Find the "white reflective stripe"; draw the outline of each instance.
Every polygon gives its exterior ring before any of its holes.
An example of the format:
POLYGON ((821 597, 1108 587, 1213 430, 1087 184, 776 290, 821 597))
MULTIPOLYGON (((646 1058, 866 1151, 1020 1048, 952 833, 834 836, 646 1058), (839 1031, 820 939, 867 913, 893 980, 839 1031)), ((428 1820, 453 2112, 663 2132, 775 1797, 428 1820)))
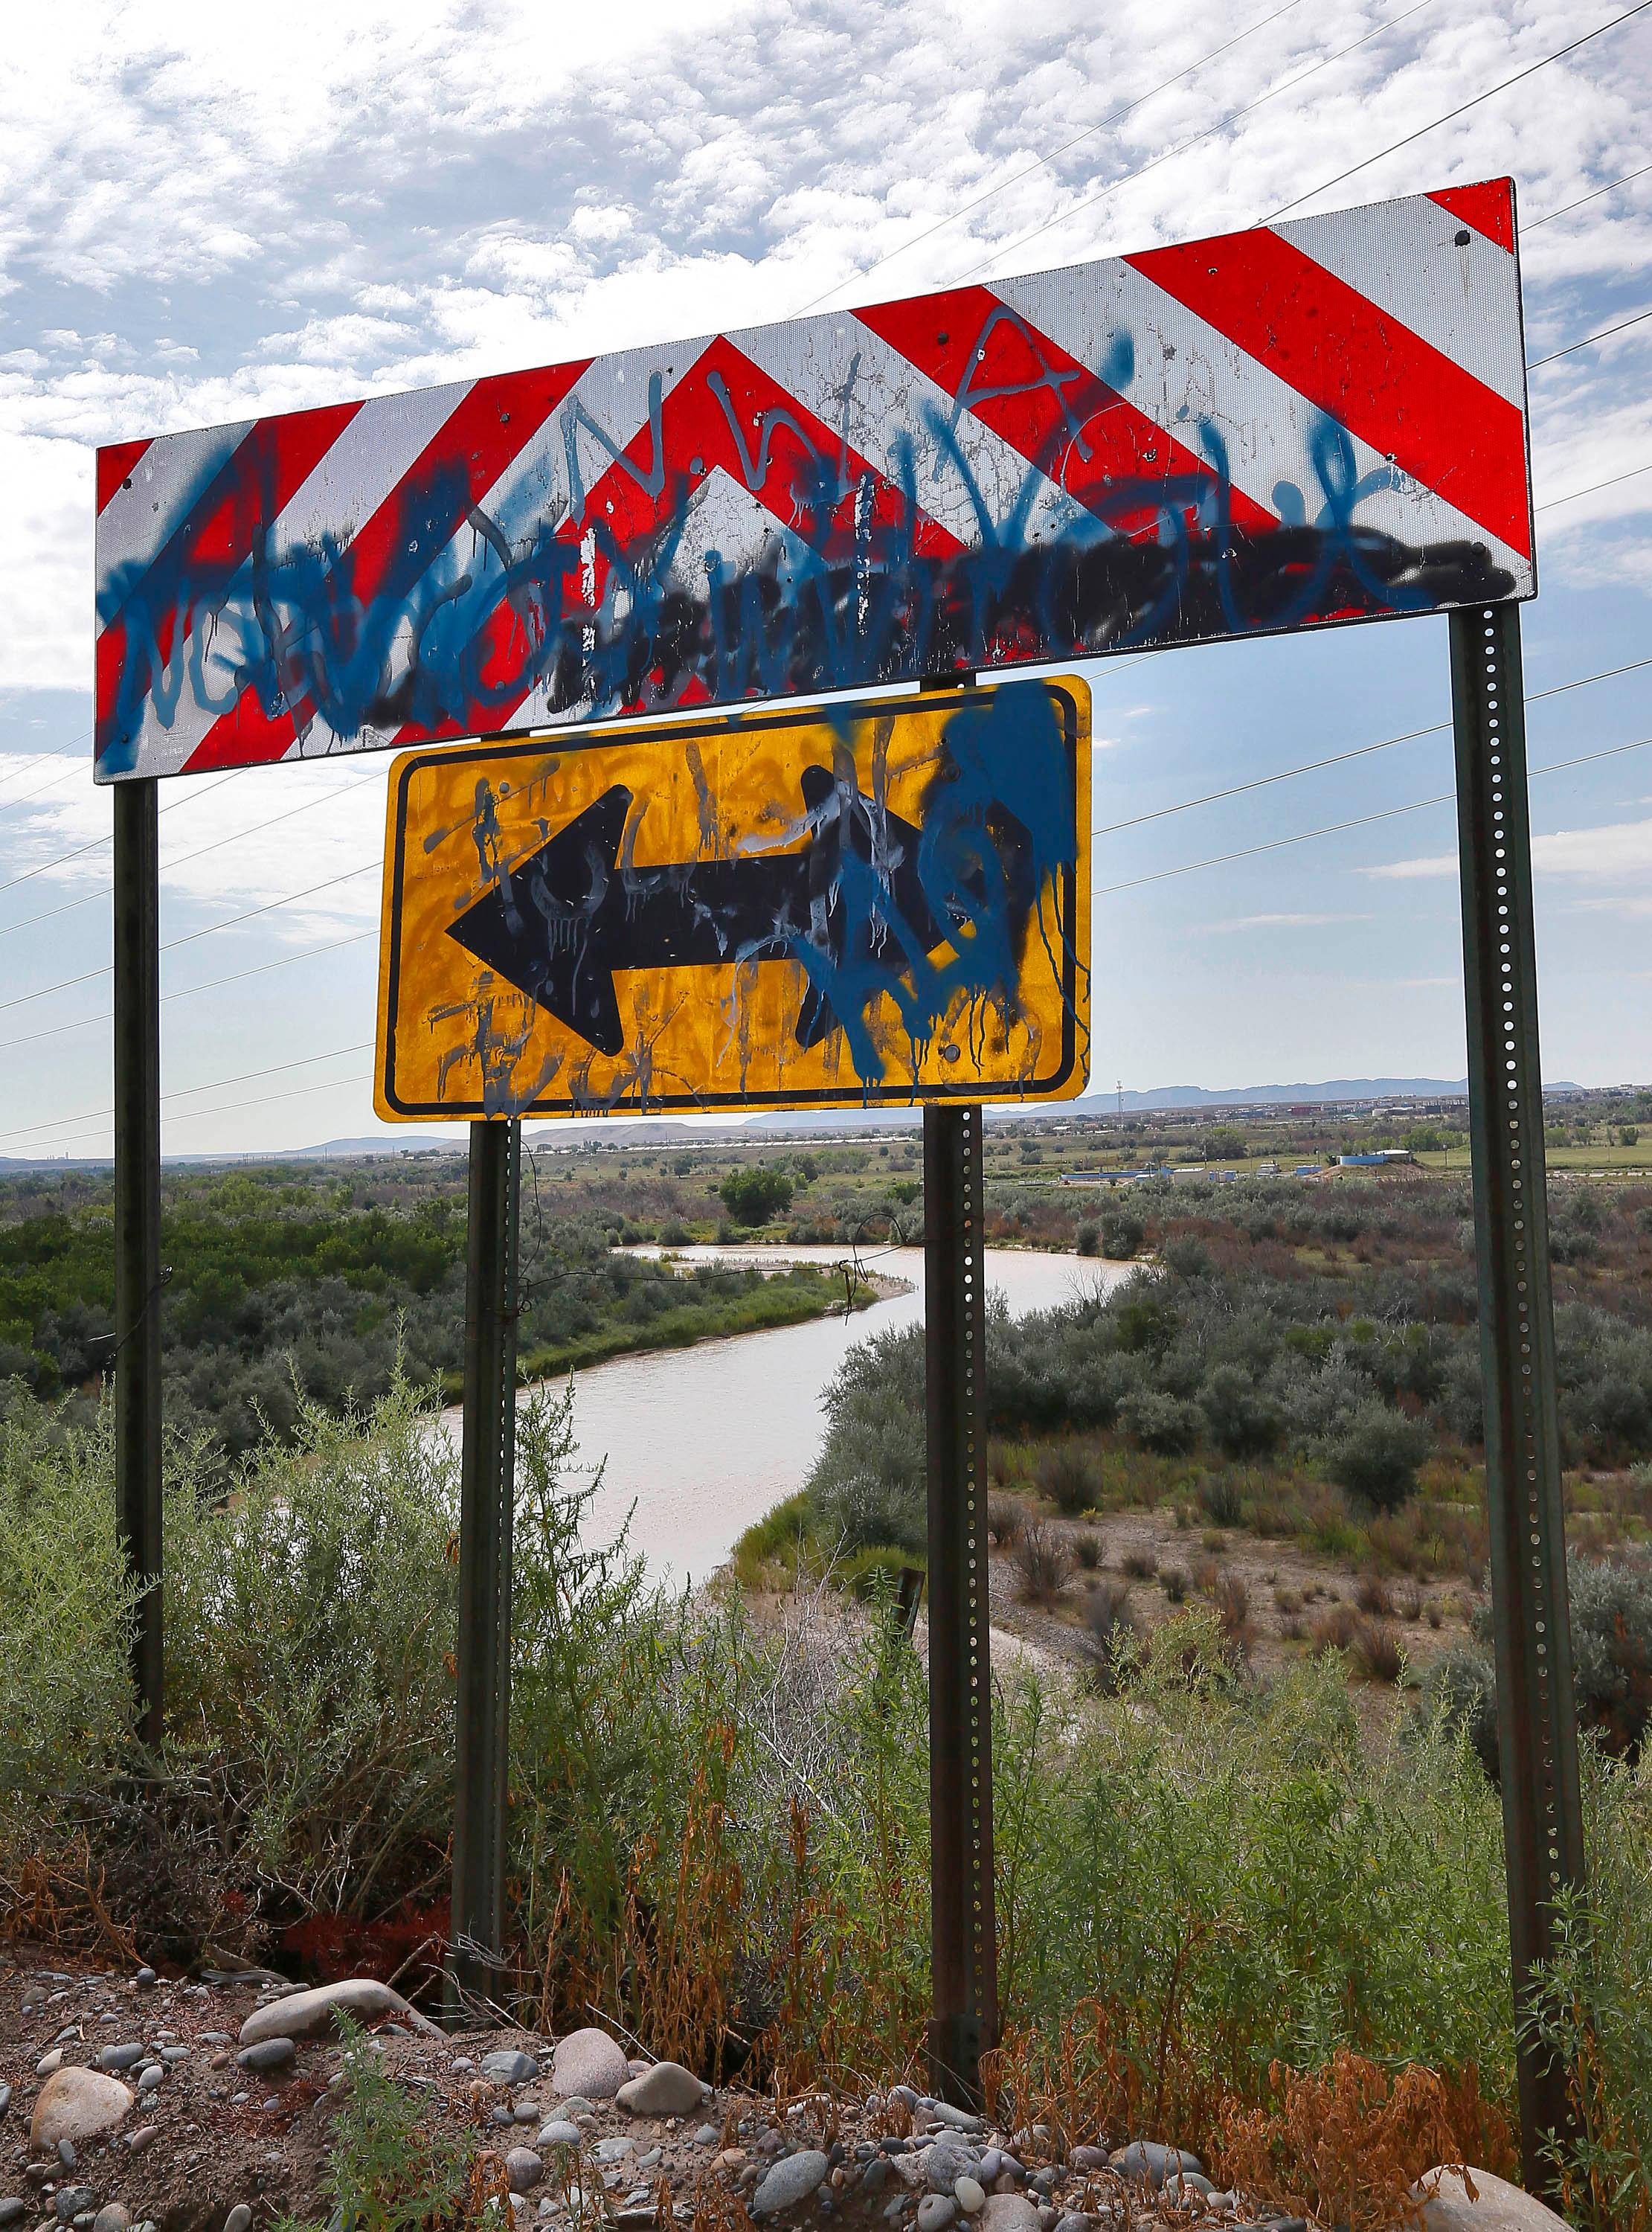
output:
POLYGON ((1363 211, 1311 217, 1273 228, 1286 240, 1505 399, 1524 410, 1526 395, 1515 257, 1427 196, 1415 196, 1363 211), (1467 233, 1467 244, 1457 245, 1458 234, 1467 233))
MULTIPOLYGON (((967 482, 954 457, 938 455, 934 423, 950 424, 954 400, 942 386, 851 313, 807 320, 801 327, 775 327, 729 336, 732 341, 841 438, 846 393, 848 444, 897 488, 902 486, 901 446, 910 444, 918 510, 967 546, 980 541, 980 521, 967 482)), ((1031 488, 1025 516, 1025 539, 1044 538, 1090 515, 1020 452, 968 412, 958 422, 957 445, 975 478, 978 496, 995 525, 1003 525, 1031 488)))
POLYGON ((226 459, 233 453, 256 422, 245 421, 229 425, 157 437, 126 476, 131 484, 117 488, 95 522, 95 568, 100 594, 112 570, 136 561, 151 563, 226 459))
MULTIPOLYGON (((613 450, 624 454, 649 425, 651 380, 658 375, 661 403, 696 367, 717 336, 703 335, 684 342, 622 352, 598 358, 579 379, 531 446, 547 487, 554 485, 565 509, 571 500, 567 458, 571 444, 586 499, 615 465, 613 450)), ((638 469, 646 477, 656 462, 651 444, 645 440, 638 469)), ((514 464, 501 483, 518 473, 514 464)), ((491 496, 483 505, 492 514, 494 506, 491 496)), ((560 509, 550 523, 560 524, 560 509)))
MULTIPOLYGON (((1279 490, 1294 489, 1307 522, 1320 518, 1329 493, 1315 462, 1312 444, 1325 415, 1267 367, 1126 263, 1097 266, 1095 282, 1080 291, 1059 275, 997 282, 993 291, 1078 360, 1098 370, 1118 334, 1129 334, 1134 351, 1134 372, 1120 389, 1129 401, 1196 454, 1209 457, 1211 444, 1199 434, 1202 421, 1224 443, 1233 484, 1277 516, 1289 516, 1292 501, 1279 490)), ((1530 593, 1532 563, 1422 483, 1406 480, 1400 489, 1361 495, 1354 522, 1380 529, 1409 545, 1459 540, 1482 544, 1515 576, 1516 594, 1530 593)), ((1369 444, 1348 434, 1356 480, 1387 469, 1387 459, 1369 444)))
POLYGON ((475 383, 463 380, 426 390, 367 399, 316 464, 277 516, 270 539, 271 557, 278 562, 290 549, 328 537, 344 543, 368 521, 398 486, 421 454, 470 393, 475 383))

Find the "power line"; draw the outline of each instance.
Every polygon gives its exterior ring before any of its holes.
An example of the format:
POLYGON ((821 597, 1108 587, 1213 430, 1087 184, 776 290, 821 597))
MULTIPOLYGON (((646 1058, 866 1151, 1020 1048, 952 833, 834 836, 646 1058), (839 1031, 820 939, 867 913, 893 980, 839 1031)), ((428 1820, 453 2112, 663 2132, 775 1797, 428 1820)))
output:
MULTIPOLYGON (((1336 766, 1445 730, 1453 724, 1442 722, 1204 795, 1112 824, 1096 826, 1091 834, 1097 837, 1115 834, 1214 802, 1217 802, 1309 773, 1336 766)), ((1531 704, 1652 665, 1652 657, 1526 694, 1525 703, 1531 704)))
MULTIPOLYGON (((67 864, 112 841, 113 829, 50 860, 42 863, 0 885, 1 893, 67 864)), ((215 783, 188 791, 168 806, 159 808, 157 818, 189 803, 197 802, 250 770, 238 767, 231 770, 215 783)))
MULTIPOLYGON (((366 1041, 311 1056, 295 1059, 260 1070, 210 1082, 191 1088, 178 1088, 160 1097, 163 1107, 173 1100, 224 1089, 232 1086, 366 1050, 374 1043, 366 1041)), ((82 1112, 75 1115, 42 1120, 0 1134, 0 1140, 10 1140, 64 1126, 84 1124, 116 1113, 113 1107, 93 1112, 82 1112)))
MULTIPOLYGON (((1342 49, 1321 59, 1292 78, 1133 171, 1127 172, 1002 247, 994 250, 959 276, 965 281, 1086 209, 1091 208, 1124 185, 1140 178, 1210 137, 1378 36, 1392 29, 1433 1, 1415 0, 1413 4, 1342 49)), ((1642 0, 1642 4, 1652 5, 1652 0, 1642 0)))
POLYGON ((1048 168, 1058 158, 1124 118, 1300 4, 1300 0, 1285 0, 1286 3, 1092 126, 1087 127, 1019 171, 959 206, 847 278, 836 282, 800 307, 793 315, 802 315, 845 287, 861 282, 904 253, 1042 168, 1048 168))
POLYGON ((1652 460, 1646 464, 1552 499, 1535 507, 1535 511, 1541 512, 1652 471, 1652 460))
MULTIPOLYGON (((1093 897, 1105 896, 1267 853, 1404 815, 1455 800, 1455 791, 1254 846, 1095 890, 1093 897)), ((1622 755, 1652 745, 1652 736, 1528 770, 1528 776, 1536 776, 1622 755)))
POLYGON ((1577 208, 1615 191, 1652 170, 1652 164, 1648 164, 1618 178, 1519 228, 1522 236, 1540 228, 1577 208))
MULTIPOLYGON (((373 1081, 371 1073, 288 1090, 283 1093, 262 1094, 255 1099, 234 1104, 223 1104, 212 1108, 185 1112, 166 1120, 170 1125, 228 1113, 234 1113, 251 1107, 262 1107, 272 1102, 357 1086, 373 1081)), ((101 1136, 100 1127, 98 1134, 83 1133, 68 1137, 101 1136)))
MULTIPOLYGON (((377 934, 375 931, 367 930, 212 980, 161 995, 161 1004, 230 984, 359 943, 377 934)), ((0 1042, 0 1052, 39 1041, 113 1019, 113 1010, 104 1012, 35 1033, 16 1041, 0 1042)))
POLYGON ((1329 190, 1476 107, 1652 7, 1652 0, 1637 0, 1637 4, 1454 108, 1274 210, 1261 222, 1271 223, 1318 194, 1329 190))
POLYGON ((1527 361, 1526 368, 1529 371, 1550 363, 1652 317, 1651 308, 1584 337, 1539 360, 1527 361))

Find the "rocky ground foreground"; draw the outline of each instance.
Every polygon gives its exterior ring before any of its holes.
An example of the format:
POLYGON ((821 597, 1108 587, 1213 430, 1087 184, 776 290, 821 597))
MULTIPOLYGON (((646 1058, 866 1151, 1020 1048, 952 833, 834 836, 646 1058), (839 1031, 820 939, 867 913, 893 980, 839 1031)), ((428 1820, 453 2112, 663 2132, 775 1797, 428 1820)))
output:
MULTIPOLYGON (((305 1989, 260 1971, 181 1979, 46 1966, 42 1956, 0 1967, 0 2232, 256 2232, 284 2218, 337 2222, 326 2176, 335 2121, 351 2084, 334 2020, 341 2007, 368 2029, 379 2068, 420 2105, 425 2128, 476 2139, 481 2169, 472 2188, 518 2232, 583 2232, 682 2224, 712 2232, 831 2222, 898 2232, 1236 2232, 1247 2226, 1307 2232, 1303 2221, 1271 2215, 1214 2187, 1194 2157, 1142 2137, 1062 2145, 1043 2127, 1003 2131, 901 2085, 852 2100, 815 2095, 782 2105, 734 2086, 712 2090, 677 2064, 632 2058, 602 2029, 584 2029, 550 2043, 520 2031, 439 2032, 394 1991, 369 1979, 305 1989)), ((1430 2232, 1543 2232, 1561 2221, 1483 2175, 1477 2201, 1448 2181, 1427 2212, 1430 2232)))

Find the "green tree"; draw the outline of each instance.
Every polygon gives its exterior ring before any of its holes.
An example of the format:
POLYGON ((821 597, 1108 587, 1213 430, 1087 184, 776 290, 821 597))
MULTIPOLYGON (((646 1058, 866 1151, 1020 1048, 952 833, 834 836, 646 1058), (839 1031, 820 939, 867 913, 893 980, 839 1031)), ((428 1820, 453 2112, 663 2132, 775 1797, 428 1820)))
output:
POLYGON ((793 1180, 784 1171, 760 1164, 730 1171, 722 1179, 718 1191, 733 1223, 748 1227, 765 1223, 791 1205, 794 1191, 793 1180))
POLYGON ((1247 1142, 1243 1132, 1234 1126, 1217 1126, 1211 1130, 1205 1143, 1207 1158, 1213 1160, 1238 1160, 1245 1158, 1247 1152, 1247 1142))

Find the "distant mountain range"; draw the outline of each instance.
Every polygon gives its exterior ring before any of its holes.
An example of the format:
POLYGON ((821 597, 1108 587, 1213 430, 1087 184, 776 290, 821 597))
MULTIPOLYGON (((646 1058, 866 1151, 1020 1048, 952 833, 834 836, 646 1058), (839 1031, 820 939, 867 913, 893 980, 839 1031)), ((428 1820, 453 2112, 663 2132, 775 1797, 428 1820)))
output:
MULTIPOLYGON (((1124 1113, 1464 1098, 1467 1080, 1382 1077, 1215 1089, 1177 1085, 1122 1093, 1124 1113)), ((628 1145, 688 1145, 696 1134, 858 1132, 913 1126, 920 1119, 918 1109, 897 1109, 775 1112, 742 1123, 707 1118, 687 1128, 679 1122, 658 1119, 583 1119, 538 1127, 529 1134, 530 1145, 549 1145, 574 1137, 620 1135, 628 1145)), ((249 1156, 198 1154, 165 1158, 170 1162, 205 1163, 345 1158, 433 1150, 458 1152, 464 1142, 436 1132, 399 1130, 374 1136, 337 1139, 298 1149, 274 1150, 249 1156)), ((1105 1118, 1118 1114, 1120 1095, 1094 1093, 1070 1102, 988 1107, 988 1120, 1068 1114, 1105 1118)), ((0 1173, 109 1166, 107 1158, 0 1158, 0 1173)), ((1548 1080, 1546 1093, 1577 1093, 1585 1089, 1566 1080, 1548 1080)))

